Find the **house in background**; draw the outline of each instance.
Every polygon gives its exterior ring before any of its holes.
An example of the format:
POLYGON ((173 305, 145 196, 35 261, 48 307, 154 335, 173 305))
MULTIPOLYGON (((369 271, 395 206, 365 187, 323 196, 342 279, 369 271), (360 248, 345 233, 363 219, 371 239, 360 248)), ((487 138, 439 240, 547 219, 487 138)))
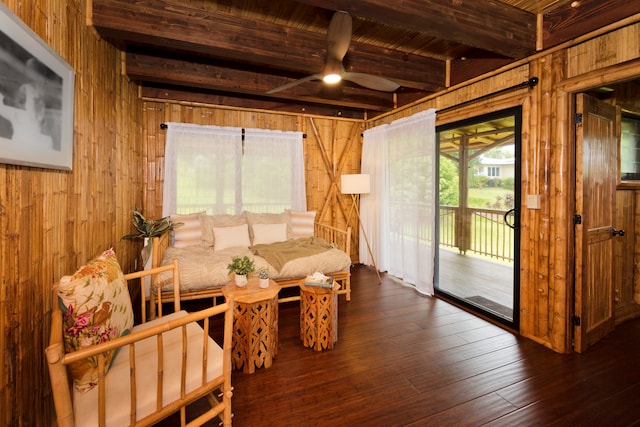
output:
POLYGON ((515 178, 515 158, 509 158, 499 159, 486 157, 482 156, 476 168, 476 173, 478 176, 482 176, 490 178, 515 178))
MULTIPOLYGON (((310 31, 289 27, 284 31, 273 31, 283 23, 261 21, 255 13, 243 19, 222 9, 196 13, 196 4, 218 5, 214 2, 179 3, 176 8, 164 7, 174 1, 137 3, 120 0, 1 0, 17 16, 75 69, 75 100, 73 171, 56 171, 5 164, 0 164, 0 403, 0 425, 49 425, 53 418, 49 382, 43 350, 47 346, 52 284, 104 249, 113 246, 125 272, 139 269, 141 242, 120 240, 129 231, 132 211, 141 206, 148 217, 160 216, 164 175, 164 122, 176 122, 303 131, 306 135, 307 208, 321 211, 321 221, 344 228, 352 199, 335 191, 340 174, 359 172, 362 131, 432 108, 438 109, 437 126, 517 106, 522 112, 521 169, 521 225, 519 334, 558 352, 572 352, 572 340, 590 326, 588 315, 576 326, 576 310, 606 312, 608 328, 639 315, 640 279, 633 269, 640 254, 636 240, 640 185, 633 181, 616 182, 611 206, 616 206, 610 226, 627 231, 625 238, 608 242, 614 262, 601 264, 615 269, 615 287, 595 306, 576 306, 576 290, 601 258, 602 251, 585 248, 580 239, 592 219, 582 207, 590 187, 576 187, 576 177, 584 177, 589 158, 574 138, 594 116, 583 112, 582 122, 575 122, 581 93, 622 110, 640 113, 640 14, 638 3, 618 0, 500 2, 520 18, 512 26, 527 29, 529 49, 518 48, 518 40, 493 41, 502 53, 472 50, 462 56, 462 43, 472 43, 476 33, 457 42, 457 56, 433 61, 388 48, 371 51, 377 42, 366 37, 367 20, 388 18, 415 31, 419 24, 444 33, 460 34, 447 26, 423 25, 441 17, 413 17, 396 4, 372 17, 365 1, 354 22, 354 40, 343 63, 347 71, 382 74, 407 84, 397 93, 371 91, 345 83, 342 93, 332 94, 315 81, 272 95, 269 90, 319 72, 324 66, 326 28, 333 11, 326 2, 284 2, 285 6, 305 9, 310 31), (119 37, 128 32, 137 39, 166 44, 172 55, 153 49, 123 49, 119 37), (177 54, 194 47, 202 52, 212 48, 223 59, 187 62, 177 54), (283 37, 270 45, 257 46, 261 33, 283 37), (536 77, 538 85, 503 91, 536 77), (608 98, 599 89, 604 85, 614 87, 616 96, 608 98), (439 76, 440 81, 417 81, 415 75, 439 76), (529 11, 515 11, 514 3, 527 3, 529 11), (248 58, 247 48, 261 52, 260 58, 248 58), (183 14, 196 21, 181 26, 183 14), (118 13, 136 20, 115 19, 118 13), (141 10, 156 5, 161 11, 141 10), (242 26, 252 21, 254 31, 242 26), (129 31, 110 26, 127 25, 129 31), (201 18, 215 16, 213 23, 201 18), (155 29, 159 34, 142 34, 155 29), (161 21, 177 25, 157 25, 161 21)), ((472 17, 498 2, 467 2, 463 12, 472 17)), ((596 340, 607 331, 595 328, 586 340, 596 340)), ((405 45, 420 38, 400 37, 405 45)), ((594 302, 587 296, 579 302, 594 302)))

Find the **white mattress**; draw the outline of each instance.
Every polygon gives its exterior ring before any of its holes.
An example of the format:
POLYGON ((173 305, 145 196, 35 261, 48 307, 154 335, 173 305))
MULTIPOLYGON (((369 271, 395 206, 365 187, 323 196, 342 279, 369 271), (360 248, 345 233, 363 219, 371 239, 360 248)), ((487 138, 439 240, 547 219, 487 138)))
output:
MULTIPOLYGON (((346 253, 338 249, 333 248, 315 255, 294 259, 286 263, 280 271, 275 270, 264 258, 255 255, 246 247, 238 247, 215 251, 212 247, 198 246, 192 246, 184 248, 168 247, 162 261, 162 265, 170 264, 173 259, 178 259, 179 265, 181 287, 183 291, 191 291, 223 286, 229 282, 229 274, 227 267, 233 256, 247 256, 254 259, 255 269, 267 266, 271 279, 303 278, 317 271, 327 274, 348 269, 351 264, 351 259, 346 253)), ((169 283, 162 289, 168 291, 172 289, 170 283, 173 273, 169 271, 160 275, 161 283, 169 283)))

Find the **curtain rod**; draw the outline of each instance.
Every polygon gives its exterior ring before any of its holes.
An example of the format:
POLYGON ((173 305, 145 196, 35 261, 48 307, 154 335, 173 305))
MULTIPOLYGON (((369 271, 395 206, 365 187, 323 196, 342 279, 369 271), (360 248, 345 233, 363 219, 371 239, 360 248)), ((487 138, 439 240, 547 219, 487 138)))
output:
POLYGON ((490 97, 514 90, 522 88, 527 86, 531 89, 537 85, 540 80, 536 77, 532 77, 526 81, 507 88, 502 89, 494 92, 483 95, 479 97, 468 100, 461 103, 457 104, 437 110, 437 113, 439 113, 457 108, 490 97))
MULTIPOLYGON (((168 127, 169 126, 165 123, 161 123, 160 126, 161 129, 166 130, 168 127)), ((245 128, 242 128, 242 136, 244 137, 245 132, 245 128)), ((303 138, 305 139, 307 138, 307 134, 305 133, 303 133, 303 138)))

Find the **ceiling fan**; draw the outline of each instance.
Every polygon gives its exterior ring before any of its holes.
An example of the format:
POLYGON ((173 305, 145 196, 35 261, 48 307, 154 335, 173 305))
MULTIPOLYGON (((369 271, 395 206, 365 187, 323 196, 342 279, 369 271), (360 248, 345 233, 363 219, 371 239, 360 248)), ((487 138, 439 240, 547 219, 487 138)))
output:
POLYGON ((267 94, 273 94, 312 80, 322 80, 328 84, 333 84, 337 83, 341 80, 346 80, 369 89, 386 92, 393 92, 401 86, 388 79, 370 74, 346 71, 343 66, 342 61, 348 51, 351 40, 352 32, 352 22, 350 14, 344 11, 336 11, 331 20, 327 32, 327 54, 323 71, 321 74, 316 74, 305 77, 275 88, 268 91, 267 94))

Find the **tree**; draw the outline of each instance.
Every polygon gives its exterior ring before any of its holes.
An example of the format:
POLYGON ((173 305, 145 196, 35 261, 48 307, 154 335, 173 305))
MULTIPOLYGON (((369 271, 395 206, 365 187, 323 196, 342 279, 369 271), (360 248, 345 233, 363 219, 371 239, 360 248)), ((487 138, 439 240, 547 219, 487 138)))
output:
POLYGON ((457 163, 443 156, 440 156, 439 179, 439 202, 441 206, 459 206, 459 180, 458 167, 457 163))

